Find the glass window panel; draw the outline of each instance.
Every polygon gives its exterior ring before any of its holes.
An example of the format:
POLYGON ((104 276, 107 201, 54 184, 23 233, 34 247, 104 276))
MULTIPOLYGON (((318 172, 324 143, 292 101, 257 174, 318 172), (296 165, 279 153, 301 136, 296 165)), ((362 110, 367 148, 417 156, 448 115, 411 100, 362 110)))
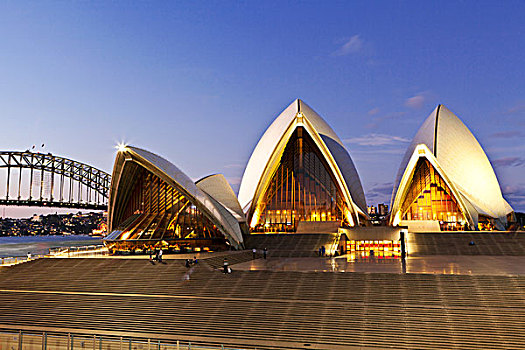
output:
POLYGON ((417 164, 408 190, 401 208, 403 220, 435 220, 440 221, 441 230, 463 230, 466 225, 466 221, 457 202, 450 189, 442 178, 435 170, 428 160, 424 158, 420 158, 417 164))
POLYGON ((133 189, 127 198, 122 217, 117 229, 122 231, 117 240, 127 240, 126 249, 145 249, 157 246, 162 242, 163 246, 179 249, 183 246, 209 246, 225 244, 224 236, 212 222, 194 205, 181 193, 150 172, 143 168, 137 168, 132 187, 133 189))

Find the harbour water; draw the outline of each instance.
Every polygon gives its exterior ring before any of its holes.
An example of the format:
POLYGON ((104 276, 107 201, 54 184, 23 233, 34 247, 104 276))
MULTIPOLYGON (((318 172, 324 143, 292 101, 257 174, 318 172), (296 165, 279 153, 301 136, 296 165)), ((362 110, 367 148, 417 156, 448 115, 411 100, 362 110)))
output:
POLYGON ((5 257, 11 257, 26 256, 29 251, 32 255, 47 254, 50 248, 92 245, 102 244, 102 239, 99 237, 93 237, 86 235, 73 235, 69 236, 34 236, 0 237, 0 258, 5 257))

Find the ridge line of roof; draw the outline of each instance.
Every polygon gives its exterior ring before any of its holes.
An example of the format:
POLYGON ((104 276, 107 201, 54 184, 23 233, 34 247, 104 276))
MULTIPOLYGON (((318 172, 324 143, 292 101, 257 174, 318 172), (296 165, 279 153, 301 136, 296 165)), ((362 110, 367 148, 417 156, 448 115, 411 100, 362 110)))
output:
POLYGON ((203 177, 195 181, 195 184, 197 184, 202 181, 213 176, 220 175, 220 173, 213 173, 215 174, 210 174, 203 177))
POLYGON ((433 153, 437 160, 437 146, 438 128, 438 121, 439 115, 441 108, 442 104, 438 104, 436 113, 434 131, 434 136, 433 153))

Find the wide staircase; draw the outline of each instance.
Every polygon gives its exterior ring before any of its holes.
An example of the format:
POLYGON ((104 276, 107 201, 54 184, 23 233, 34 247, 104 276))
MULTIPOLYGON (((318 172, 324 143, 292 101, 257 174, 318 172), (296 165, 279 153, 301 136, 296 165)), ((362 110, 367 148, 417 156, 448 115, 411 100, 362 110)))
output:
POLYGON ((324 245, 327 253, 337 239, 337 234, 330 233, 318 234, 308 234, 290 233, 288 234, 253 234, 248 237, 245 242, 247 248, 251 249, 256 248, 259 252, 266 248, 270 257, 311 257, 318 256, 319 248, 324 245))
POLYGON ((339 221, 300 221, 295 232, 301 234, 318 233, 333 234, 337 233, 341 225, 339 221))
POLYGON ((157 339, 191 341, 193 345, 201 342, 245 349, 385 349, 525 349, 525 276, 485 276, 457 275, 239 271, 226 275, 199 264, 192 269, 185 268, 182 260, 167 260, 159 265, 140 259, 107 259, 43 259, 0 270, 0 329, 28 329, 55 332, 78 332, 129 337, 149 337, 157 339))
POLYGON ((525 255, 525 232, 513 231, 515 232, 478 232, 430 233, 412 233, 408 235, 409 255, 414 256, 437 255, 496 255, 519 256, 525 255), (475 243, 472 246, 471 242, 475 243))
MULTIPOLYGON (((208 258, 202 259, 202 262, 214 269, 220 268, 224 265, 224 260, 227 259, 229 266, 253 260, 253 253, 250 249, 250 251, 246 251, 230 252, 226 254, 218 254, 214 256, 208 258)), ((262 252, 256 252, 255 257, 257 259, 263 257, 262 252)))

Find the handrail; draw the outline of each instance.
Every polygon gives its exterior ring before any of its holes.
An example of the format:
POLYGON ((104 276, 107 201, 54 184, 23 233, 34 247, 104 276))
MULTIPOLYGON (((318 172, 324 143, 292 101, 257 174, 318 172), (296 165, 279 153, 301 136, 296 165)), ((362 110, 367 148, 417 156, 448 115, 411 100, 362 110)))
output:
POLYGON ((28 256, 12 257, 4 257, 0 258, 0 266, 11 266, 26 262, 27 262, 39 259, 45 257, 45 255, 31 255, 31 258, 27 257, 28 256))
POLYGON ((341 235, 342 234, 338 232, 335 237, 334 242, 333 242, 329 252, 330 254, 330 256, 335 256, 335 254, 339 245, 341 235))
POLYGON ((165 348, 181 350, 248 350, 253 348, 226 347, 222 344, 211 343, 203 341, 198 343, 184 340, 159 339, 153 338, 142 338, 113 335, 104 335, 93 333, 87 334, 84 332, 75 333, 69 332, 51 332, 33 327, 29 330, 27 326, 23 329, 7 328, 0 329, 0 348, 23 349, 25 344, 33 345, 40 344, 43 350, 52 349, 48 345, 52 342, 55 346, 59 345, 63 348, 72 349, 82 348, 83 349, 98 349, 119 347, 121 349, 127 348, 132 349, 132 345, 142 345, 138 347, 147 350, 165 349, 165 348))
POLYGON ((81 246, 65 247, 57 248, 54 250, 50 249, 50 253, 47 257, 66 257, 70 258, 77 257, 85 257, 102 256, 109 255, 109 250, 103 245, 91 245, 87 246, 81 246))
POLYGON ((90 245, 88 246, 83 246, 65 247, 53 248, 49 250, 49 254, 38 254, 34 255, 32 254, 30 258, 27 256, 18 256, 6 257, 0 258, 0 266, 13 266, 18 264, 35 260, 42 258, 64 258, 87 257, 96 257, 109 255, 109 250, 103 245, 90 245))

